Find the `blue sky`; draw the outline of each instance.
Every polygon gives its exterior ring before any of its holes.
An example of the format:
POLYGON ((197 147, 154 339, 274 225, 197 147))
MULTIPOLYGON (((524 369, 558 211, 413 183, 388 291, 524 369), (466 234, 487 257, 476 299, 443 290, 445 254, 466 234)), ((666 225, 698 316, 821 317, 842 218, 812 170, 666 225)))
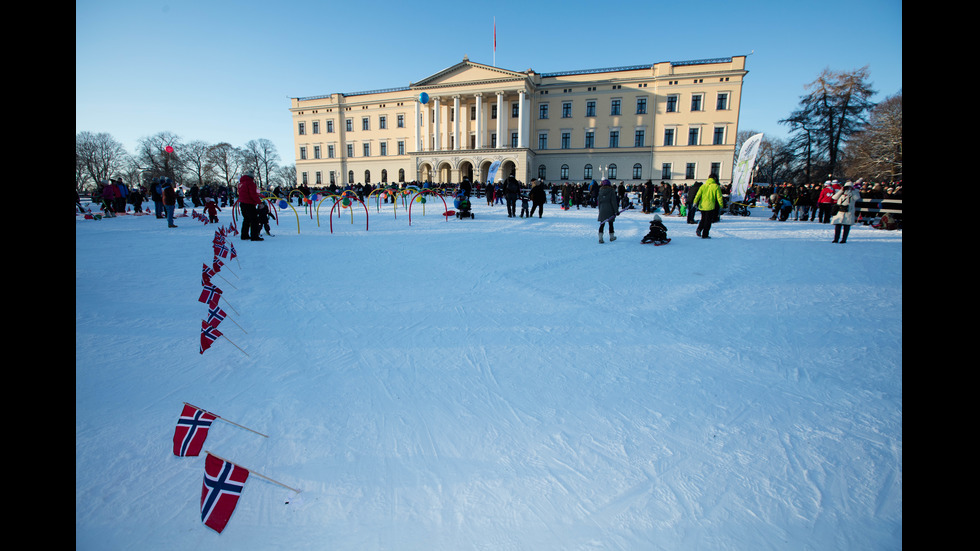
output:
POLYGON ((696 3, 651 1, 513 1, 475 2, 375 0, 371 2, 295 0, 291 2, 208 0, 76 0, 76 131, 108 132, 132 152, 139 138, 170 130, 186 141, 228 142, 238 147, 253 139, 266 138, 274 142, 285 165, 294 162, 289 98, 405 86, 455 64, 464 58, 509 69, 546 72, 748 55, 739 130, 756 130, 782 139, 788 132, 779 122, 797 107, 805 86, 825 70, 854 70, 868 65, 876 102, 902 90, 902 2, 889 0, 757 1, 729 2, 705 0, 696 3), (497 31, 496 56, 492 47, 494 20, 497 31))

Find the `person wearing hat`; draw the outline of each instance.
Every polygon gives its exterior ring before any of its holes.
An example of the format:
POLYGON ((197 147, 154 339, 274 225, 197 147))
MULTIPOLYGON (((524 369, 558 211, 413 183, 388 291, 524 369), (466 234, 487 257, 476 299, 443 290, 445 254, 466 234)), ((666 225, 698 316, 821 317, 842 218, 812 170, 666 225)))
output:
POLYGON ((260 234, 260 225, 257 210, 257 206, 261 201, 253 177, 253 172, 249 170, 244 173, 240 178, 238 188, 239 202, 242 214, 242 221, 241 236, 242 240, 260 241, 264 241, 260 234))
POLYGON ((841 189, 834 193, 833 197, 834 205, 836 205, 837 211, 832 217, 830 222, 834 224, 834 238, 832 243, 846 243, 849 232, 850 226, 854 224, 855 218, 855 209, 860 196, 859 192, 855 189, 851 182, 847 181, 841 189))
POLYGON ((613 222, 618 212, 618 208, 617 191, 612 186, 609 180, 605 179, 600 184, 597 198, 599 229, 599 243, 604 243, 603 234, 605 225, 608 220, 609 226, 609 235, 610 241, 615 241, 613 222))

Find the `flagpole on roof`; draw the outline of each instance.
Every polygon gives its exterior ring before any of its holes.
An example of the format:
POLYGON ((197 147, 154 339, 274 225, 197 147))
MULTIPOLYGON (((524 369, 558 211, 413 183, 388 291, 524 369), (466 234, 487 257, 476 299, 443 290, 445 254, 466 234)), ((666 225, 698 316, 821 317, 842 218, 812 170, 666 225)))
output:
POLYGON ((213 415, 218 419, 220 419, 228 423, 249 431, 264 437, 268 438, 268 436, 249 428, 239 424, 231 421, 221 416, 189 403, 183 402, 184 404, 197 409, 201 411, 205 411, 213 415))
POLYGON ((252 470, 241 466, 236 463, 221 457, 207 450, 206 453, 215 457, 216 458, 226 462, 231 463, 248 471, 250 475, 254 475, 259 477, 297 493, 302 491, 286 485, 280 482, 263 475, 252 470))

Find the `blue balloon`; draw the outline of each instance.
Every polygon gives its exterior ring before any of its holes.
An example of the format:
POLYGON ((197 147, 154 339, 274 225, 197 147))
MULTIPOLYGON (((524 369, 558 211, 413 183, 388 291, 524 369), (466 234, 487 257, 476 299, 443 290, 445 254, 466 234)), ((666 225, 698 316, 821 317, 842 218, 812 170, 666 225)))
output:
POLYGON ((280 200, 279 203, 279 208, 284 209, 288 206, 286 201, 284 200, 280 200))
POLYGON ((419 101, 423 104, 427 104, 429 97, 427 93, 423 92, 422 92, 419 97, 419 101))

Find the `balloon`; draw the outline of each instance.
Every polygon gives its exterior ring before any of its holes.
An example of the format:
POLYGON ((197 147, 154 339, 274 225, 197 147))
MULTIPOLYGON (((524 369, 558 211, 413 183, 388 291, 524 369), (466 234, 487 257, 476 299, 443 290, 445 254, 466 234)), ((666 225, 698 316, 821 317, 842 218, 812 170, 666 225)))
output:
POLYGON ((419 101, 423 104, 427 104, 429 97, 427 93, 423 92, 422 92, 419 97, 419 101))
POLYGON ((279 208, 283 209, 287 208, 287 202, 284 200, 280 200, 279 203, 279 208))
POLYGON ((168 146, 165 147, 165 151, 168 153, 173 153, 174 149, 173 147, 168 145, 168 146))

